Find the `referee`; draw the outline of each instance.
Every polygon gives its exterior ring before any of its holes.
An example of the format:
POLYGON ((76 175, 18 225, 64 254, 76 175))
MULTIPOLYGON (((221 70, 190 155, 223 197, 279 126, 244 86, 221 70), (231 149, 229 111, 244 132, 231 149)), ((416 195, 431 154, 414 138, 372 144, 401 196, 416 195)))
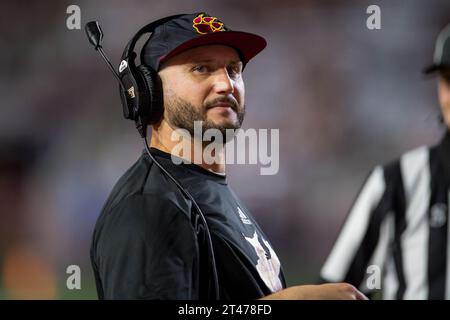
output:
POLYGON ((346 281, 361 289, 365 294, 380 292, 383 299, 450 299, 450 256, 448 215, 450 175, 450 24, 438 36, 436 44, 433 64, 423 71, 427 74, 434 73, 438 74, 438 95, 443 120, 446 125, 446 131, 440 143, 431 147, 423 146, 405 153, 398 159, 386 165, 375 167, 368 178, 351 209, 335 244, 321 271, 321 279, 331 282, 346 281), (374 276, 380 276, 378 289, 374 276))

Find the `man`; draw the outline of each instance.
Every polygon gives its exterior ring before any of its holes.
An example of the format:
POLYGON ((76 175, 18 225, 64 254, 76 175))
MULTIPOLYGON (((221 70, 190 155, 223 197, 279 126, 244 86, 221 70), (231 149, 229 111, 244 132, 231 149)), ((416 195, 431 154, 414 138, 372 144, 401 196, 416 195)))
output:
POLYGON ((431 147, 424 146, 408 152, 395 161, 383 166, 378 166, 373 170, 352 207, 335 245, 320 274, 323 280, 333 282, 346 281, 358 287, 364 292, 381 294, 383 299, 450 299, 450 278, 448 217, 450 174, 450 24, 439 35, 437 39, 433 65, 424 70, 425 74, 438 73, 438 94, 441 112, 446 126, 446 133, 438 145, 431 147))
MULTIPOLYGON (((210 145, 195 133, 195 121, 199 121, 203 130, 213 129, 225 135, 226 129, 236 129, 241 127, 245 111, 245 94, 242 70, 248 61, 265 47, 265 40, 257 35, 232 31, 218 19, 205 13, 194 13, 174 18, 156 28, 142 50, 141 61, 158 72, 162 83, 164 107, 162 118, 152 126, 151 153, 161 167, 145 152, 117 183, 108 199, 96 224, 91 251, 91 256, 99 297, 105 299, 253 299, 261 298, 286 299, 308 298, 313 299, 365 299, 363 295, 349 284, 330 284, 319 286, 295 286, 287 289, 279 259, 268 240, 246 207, 232 191, 227 183, 224 163, 195 158, 195 150, 204 150, 210 145), (180 136, 188 140, 188 152, 177 152, 180 136), (202 219, 199 210, 204 213, 205 223, 191 223, 202 219), (170 180, 162 167, 175 178, 170 180)), ((223 160, 223 151, 218 148, 215 155, 223 160)))

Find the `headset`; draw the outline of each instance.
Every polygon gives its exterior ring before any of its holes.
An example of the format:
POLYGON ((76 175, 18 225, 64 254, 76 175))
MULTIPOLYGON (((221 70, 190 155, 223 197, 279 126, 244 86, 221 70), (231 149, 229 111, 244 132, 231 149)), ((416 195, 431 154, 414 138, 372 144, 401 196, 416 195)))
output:
POLYGON ((89 41, 100 54, 118 81, 124 117, 134 121, 137 129, 143 140, 146 152, 153 161, 169 179, 173 181, 183 194, 187 198, 191 201, 197 214, 191 215, 191 222, 198 236, 203 226, 205 232, 208 252, 212 271, 215 299, 218 300, 220 295, 218 276, 215 258, 210 231, 204 214, 195 200, 192 196, 152 155, 148 146, 147 139, 147 126, 156 123, 161 119, 163 112, 163 92, 161 80, 156 70, 147 65, 141 64, 136 67, 135 60, 137 55, 134 50, 136 43, 144 34, 153 32, 155 28, 168 21, 183 15, 173 15, 155 21, 145 26, 138 31, 128 43, 123 52, 118 75, 103 50, 101 45, 103 33, 97 20, 89 22, 85 25, 85 30, 89 41))

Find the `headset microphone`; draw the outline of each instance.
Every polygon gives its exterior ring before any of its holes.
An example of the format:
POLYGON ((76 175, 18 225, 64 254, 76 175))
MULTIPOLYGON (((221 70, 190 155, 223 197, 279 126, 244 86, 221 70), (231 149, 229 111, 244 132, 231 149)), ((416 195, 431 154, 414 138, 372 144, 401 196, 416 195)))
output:
POLYGON ((124 87, 120 78, 116 72, 115 71, 110 61, 107 57, 102 48, 101 44, 103 36, 103 33, 99 24, 98 21, 90 21, 92 22, 88 22, 85 26, 85 30, 89 41, 95 48, 95 50, 99 51, 102 57, 118 81, 122 89, 124 89, 124 87))

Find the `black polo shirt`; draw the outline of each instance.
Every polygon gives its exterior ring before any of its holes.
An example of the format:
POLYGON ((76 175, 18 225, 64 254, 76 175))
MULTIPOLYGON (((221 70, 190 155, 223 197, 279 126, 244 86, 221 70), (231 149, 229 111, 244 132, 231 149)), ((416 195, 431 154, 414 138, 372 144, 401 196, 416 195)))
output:
MULTIPOLYGON (((117 182, 103 208, 95 227, 91 251, 91 260, 96 280, 97 290, 100 299, 215 299, 210 286, 212 271, 204 228, 199 231, 194 229, 192 217, 195 213, 192 203, 144 151, 141 157, 117 182)), ((280 263, 268 240, 249 212, 227 184, 227 178, 192 164, 174 165, 170 155, 152 147, 152 154, 162 166, 174 176, 178 181, 194 198, 203 212, 209 227, 216 261, 221 299, 256 299, 286 287, 280 263)))

